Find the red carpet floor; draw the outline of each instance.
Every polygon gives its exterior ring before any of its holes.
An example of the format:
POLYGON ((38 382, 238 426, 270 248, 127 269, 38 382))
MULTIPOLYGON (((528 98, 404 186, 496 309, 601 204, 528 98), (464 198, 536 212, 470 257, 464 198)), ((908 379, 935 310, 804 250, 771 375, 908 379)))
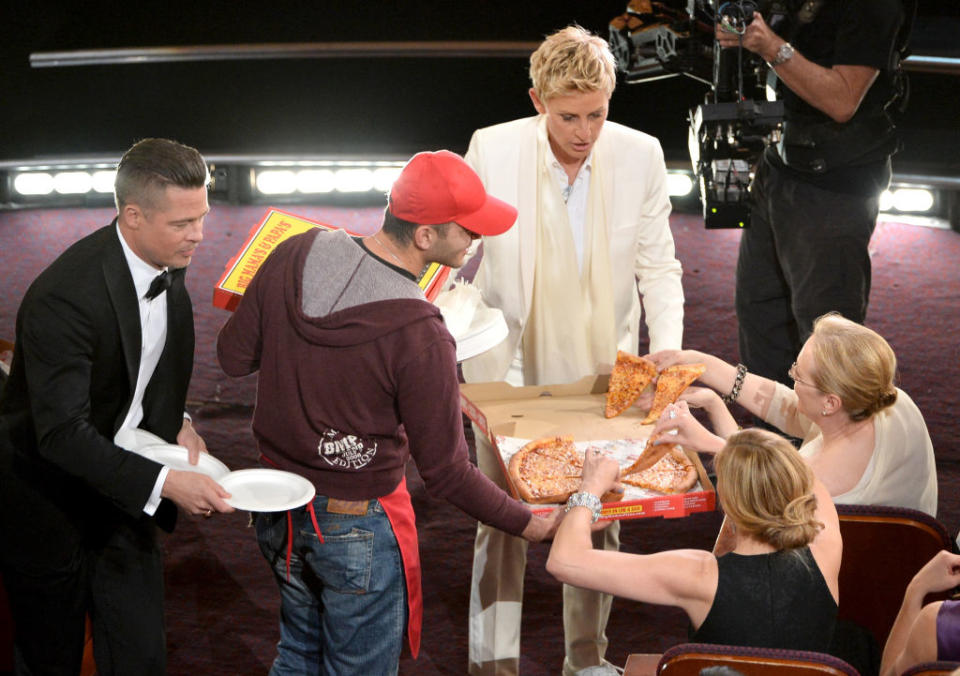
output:
MULTIPOLYGON (((880 223, 873 238, 874 283, 867 323, 887 338, 898 354, 902 388, 912 396, 926 417, 937 455, 940 480, 940 520, 953 532, 960 526, 960 429, 954 416, 960 408, 960 348, 956 336, 960 306, 960 236, 955 232, 894 223, 880 223)), ((183 518, 176 532, 165 539, 170 674, 234 675, 265 674, 275 651, 278 594, 243 513, 203 520, 183 518)), ((205 240, 187 277, 197 316, 196 370, 190 394, 190 409, 212 452, 233 469, 253 466, 256 457, 248 422, 255 393, 254 379, 233 380, 221 375, 214 356, 215 336, 227 313, 211 306, 212 286, 230 257, 265 211, 262 207, 215 207, 206 224, 205 240)), ((456 510, 427 496, 413 467, 408 472, 421 535, 426 610, 422 653, 417 662, 404 655, 401 674, 465 674, 468 594, 474 523, 456 510)), ((686 299, 685 344, 736 361, 736 323, 733 307, 733 281, 739 231, 705 231, 698 217, 678 213, 671 220, 679 256, 683 264, 686 299)), ((34 276, 69 243, 110 220, 110 209, 0 212, 0 269, 4 270, 0 306, 0 337, 12 338, 15 315, 21 297, 34 276)), ((543 570, 547 546, 530 548, 526 586, 522 642, 524 675, 557 674, 563 653, 560 617, 560 586, 543 570)), ((621 665, 630 652, 658 652, 686 638, 682 612, 616 600, 608 630, 610 659, 621 665)), ((655 519, 626 522, 621 532, 626 551, 655 551, 669 547, 710 547, 720 520, 715 512, 672 521, 655 519)), ((296 208, 298 214, 368 233, 380 220, 377 209, 296 208)))

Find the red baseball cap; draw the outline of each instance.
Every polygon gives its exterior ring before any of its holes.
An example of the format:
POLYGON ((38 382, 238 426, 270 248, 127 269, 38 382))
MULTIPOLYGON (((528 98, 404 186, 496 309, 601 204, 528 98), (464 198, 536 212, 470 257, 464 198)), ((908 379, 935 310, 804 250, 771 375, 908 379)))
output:
POLYGON ((395 217, 420 225, 430 225, 454 222, 479 235, 498 235, 508 230, 516 222, 517 210, 505 202, 487 194, 480 179, 472 168, 457 154, 444 150, 418 153, 410 159, 391 188, 388 207, 395 217))

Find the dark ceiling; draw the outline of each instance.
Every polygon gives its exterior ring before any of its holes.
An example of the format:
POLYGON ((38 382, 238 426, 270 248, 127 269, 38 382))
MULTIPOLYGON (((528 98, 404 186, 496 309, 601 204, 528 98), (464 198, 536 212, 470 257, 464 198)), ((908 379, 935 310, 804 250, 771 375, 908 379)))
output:
MULTIPOLYGON (((440 58, 298 59, 30 68, 30 53, 83 49, 288 42, 484 40, 538 41, 547 33, 574 21, 605 35, 607 22, 625 10, 625 0, 500 0, 473 2, 390 2, 367 0, 263 3, 182 1, 121 3, 13 1, 0 18, 0 55, 3 67, 0 106, 0 159, 119 153, 139 137, 164 135, 196 146, 206 154, 275 153, 407 155, 418 150, 445 147, 462 153, 474 128, 533 113, 527 95, 526 61, 521 58, 440 58)), ((911 76, 913 93, 904 125, 907 147, 900 157, 901 163, 950 163, 956 168, 960 151, 960 75, 916 73, 911 76)), ((686 158, 686 110, 702 101, 705 86, 683 77, 618 87, 612 103, 611 118, 660 136, 670 159, 686 158)), ((960 8, 956 0, 920 1, 913 52, 959 56, 960 8)))

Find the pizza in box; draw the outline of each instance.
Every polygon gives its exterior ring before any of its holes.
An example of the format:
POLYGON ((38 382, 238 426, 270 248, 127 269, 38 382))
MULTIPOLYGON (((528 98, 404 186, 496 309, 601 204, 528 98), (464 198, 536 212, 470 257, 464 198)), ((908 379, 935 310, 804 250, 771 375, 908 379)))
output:
MULTIPOLYGON (((512 454, 507 465, 507 473, 520 498, 530 504, 562 504, 579 489, 586 448, 594 448, 589 444, 583 451, 578 449, 571 436, 549 436, 530 441, 512 454)), ((637 458, 621 468, 620 483, 662 495, 688 492, 697 484, 699 477, 695 465, 678 445, 669 443, 651 443, 647 442, 637 458)), ((604 502, 622 500, 625 494, 609 493, 600 498, 604 502)), ((604 446, 617 442, 599 442, 604 446)))

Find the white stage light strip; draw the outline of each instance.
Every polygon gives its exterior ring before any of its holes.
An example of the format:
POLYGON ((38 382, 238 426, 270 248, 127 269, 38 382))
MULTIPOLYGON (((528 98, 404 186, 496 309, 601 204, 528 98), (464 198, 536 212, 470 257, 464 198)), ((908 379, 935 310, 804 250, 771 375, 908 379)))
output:
POLYGON ((674 197, 682 197, 687 195, 692 191, 694 184, 690 174, 685 172, 668 172, 667 177, 667 188, 669 196, 674 197))
POLYGON ((311 167, 300 169, 276 168, 257 170, 255 180, 256 189, 263 195, 315 194, 336 192, 341 193, 387 192, 403 168, 400 163, 376 162, 340 162, 330 163, 330 168, 311 167), (340 168, 334 168, 334 164, 340 168))
POLYGON ((114 192, 114 186, 116 175, 116 170, 101 170, 93 172, 92 177, 92 190, 98 193, 111 194, 114 192))
POLYGON ((932 192, 925 189, 918 189, 900 188, 893 192, 893 207, 898 211, 902 212, 923 213, 928 212, 933 208, 935 200, 932 192))
POLYGON ((922 188, 897 188, 892 190, 886 190, 881 193, 879 207, 881 212, 887 212, 894 211, 902 213, 926 213, 931 211, 935 204, 934 191, 922 188))
POLYGON ((27 196, 48 195, 54 192, 63 195, 85 194, 91 191, 106 194, 113 194, 116 170, 98 170, 94 171, 72 170, 53 173, 36 171, 24 172, 16 174, 13 181, 13 188, 18 194, 27 196))
POLYGON ((30 172, 17 174, 13 181, 14 190, 21 195, 48 195, 54 191, 54 178, 52 174, 44 172, 30 172))
POLYGON ((296 173, 290 170, 269 170, 256 173, 256 187, 261 193, 269 195, 286 194, 290 194, 296 191, 297 187, 297 178, 296 173))
POLYGON ((60 172, 54 175, 54 188, 57 193, 66 195, 71 194, 84 194, 91 191, 92 187, 92 178, 89 172, 83 171, 70 171, 68 172, 60 172))
POLYGON ((336 184, 335 173, 328 169, 308 169, 297 172, 295 182, 297 191, 306 194, 328 193, 333 192, 336 188, 336 184))

